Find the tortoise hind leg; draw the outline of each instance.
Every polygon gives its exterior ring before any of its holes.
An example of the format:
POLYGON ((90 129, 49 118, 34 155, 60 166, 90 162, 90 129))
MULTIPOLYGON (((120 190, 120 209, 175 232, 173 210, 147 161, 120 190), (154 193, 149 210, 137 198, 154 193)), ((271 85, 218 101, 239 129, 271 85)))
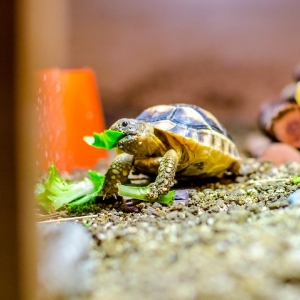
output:
POLYGON ((237 160, 236 162, 233 162, 228 170, 229 171, 235 175, 239 175, 240 173, 240 164, 237 160))
POLYGON ((160 162, 160 165, 158 169, 158 174, 154 183, 151 183, 149 186, 150 191, 148 192, 147 197, 151 199, 157 199, 159 195, 166 194, 170 189, 173 185, 179 159, 177 152, 173 149, 167 151, 163 157, 160 162))

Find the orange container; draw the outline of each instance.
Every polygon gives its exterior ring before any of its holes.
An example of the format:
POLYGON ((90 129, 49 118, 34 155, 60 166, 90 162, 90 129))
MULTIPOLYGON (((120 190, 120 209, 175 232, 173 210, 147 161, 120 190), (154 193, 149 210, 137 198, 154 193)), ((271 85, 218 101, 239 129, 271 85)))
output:
POLYGON ((36 75, 36 93, 37 103, 36 107, 37 115, 37 144, 38 152, 37 163, 39 171, 47 171, 50 163, 53 162, 59 171, 71 171, 78 168, 93 168, 100 158, 108 158, 108 154, 106 150, 102 149, 96 149, 86 144, 83 140, 84 135, 91 135, 95 132, 102 132, 105 128, 105 123, 99 95, 97 89, 96 81, 94 72, 88 68, 71 70, 51 69, 39 71, 36 75))

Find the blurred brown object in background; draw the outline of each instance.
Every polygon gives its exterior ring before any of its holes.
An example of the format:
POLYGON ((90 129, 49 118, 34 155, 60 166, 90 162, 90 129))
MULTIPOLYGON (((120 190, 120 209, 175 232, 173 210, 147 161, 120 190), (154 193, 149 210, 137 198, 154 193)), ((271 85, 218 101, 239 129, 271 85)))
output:
POLYGON ((283 143, 271 143, 259 157, 259 159, 268 161, 272 161, 275 165, 279 165, 284 163, 295 162, 300 162, 300 152, 296 149, 293 147, 287 144, 283 143))
POLYGON ((300 81, 300 64, 299 64, 295 67, 294 72, 294 79, 296 82, 300 81))
POLYGON ((278 101, 272 101, 264 104, 261 108, 261 112, 259 118, 259 125, 263 132, 264 132, 270 137, 274 140, 280 141, 290 145, 296 148, 300 148, 300 107, 294 101, 280 100, 278 101))
POLYGON ((248 134, 248 135, 244 142, 244 146, 246 151, 251 157, 256 157, 254 158, 260 157, 271 143, 271 140, 265 135, 261 133, 257 132, 255 132, 248 134))
POLYGON ((258 119, 258 121, 261 132, 254 135, 249 135, 246 141, 246 149, 251 156, 266 160, 271 161, 276 165, 293 161, 298 162, 300 161, 300 152, 296 149, 300 147, 300 106, 295 102, 297 82, 300 78, 300 65, 296 65, 293 75, 294 81, 283 88, 280 95, 280 100, 270 101, 266 102, 260 106, 260 113, 258 119))

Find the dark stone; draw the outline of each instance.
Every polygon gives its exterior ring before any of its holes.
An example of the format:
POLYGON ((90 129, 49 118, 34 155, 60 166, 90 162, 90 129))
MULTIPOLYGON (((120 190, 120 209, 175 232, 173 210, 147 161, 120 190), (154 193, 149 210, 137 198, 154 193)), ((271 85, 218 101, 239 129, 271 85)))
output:
POLYGON ((136 199, 128 198, 124 197, 123 199, 124 207, 124 212, 132 213, 131 212, 137 213, 141 211, 139 207, 136 206, 142 202, 142 201, 136 199))

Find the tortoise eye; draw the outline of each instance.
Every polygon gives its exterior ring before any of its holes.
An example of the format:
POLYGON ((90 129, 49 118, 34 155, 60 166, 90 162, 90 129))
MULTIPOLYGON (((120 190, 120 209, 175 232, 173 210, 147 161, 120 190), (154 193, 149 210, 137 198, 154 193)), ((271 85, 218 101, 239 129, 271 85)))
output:
POLYGON ((123 126, 121 127, 125 127, 129 124, 128 123, 127 121, 123 121, 121 125, 123 126))

